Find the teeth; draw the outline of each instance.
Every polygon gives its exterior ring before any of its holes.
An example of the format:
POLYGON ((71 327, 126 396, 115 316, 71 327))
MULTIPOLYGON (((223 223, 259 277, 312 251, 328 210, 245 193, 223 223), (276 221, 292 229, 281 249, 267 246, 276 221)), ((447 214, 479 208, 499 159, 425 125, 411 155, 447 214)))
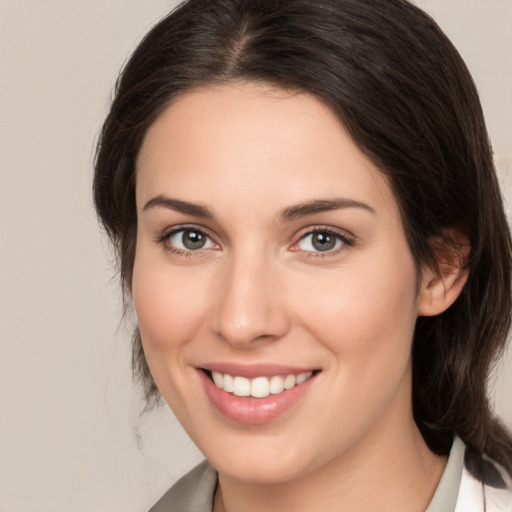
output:
POLYGON ((298 375, 297 374, 296 380, 296 384, 300 384, 303 382, 304 382, 311 376, 312 372, 306 372, 298 375))
POLYGON ((280 376, 273 376, 270 380, 270 393, 272 394, 276 394, 280 393, 285 390, 284 389, 284 381, 282 377, 280 376))
POLYGON ((296 376, 294 375, 288 375, 284 380, 284 389, 288 390, 289 389, 293 388, 296 384, 296 376))
POLYGON ((278 394, 304 382, 312 376, 312 371, 302 373, 297 375, 293 374, 282 376, 272 376, 270 379, 266 377, 258 377, 253 379, 249 379, 239 376, 234 376, 213 371, 211 374, 214 382, 217 387, 235 395, 243 397, 250 396, 260 398, 266 397, 270 394, 278 394))
POLYGON ((234 387, 233 383, 234 379, 231 375, 225 374, 223 377, 223 382, 222 389, 223 389, 228 392, 234 392, 234 387))
POLYGON ((252 380, 251 385, 251 396, 261 398, 268 396, 270 393, 270 385, 269 380, 265 377, 259 377, 252 380))
POLYGON ((233 393, 237 396, 250 396, 251 392, 251 383, 249 379, 240 376, 236 376, 233 380, 233 393))
POLYGON ((213 380, 217 387, 222 388, 223 388, 224 379, 223 375, 218 372, 212 372, 212 376, 213 380))

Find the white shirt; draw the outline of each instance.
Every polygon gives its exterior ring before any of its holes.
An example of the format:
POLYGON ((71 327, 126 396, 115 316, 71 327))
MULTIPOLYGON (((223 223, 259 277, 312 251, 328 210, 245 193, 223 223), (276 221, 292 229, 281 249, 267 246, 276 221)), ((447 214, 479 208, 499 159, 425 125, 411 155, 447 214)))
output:
POLYGON ((457 502, 454 512, 488 512, 512 512, 512 493, 510 489, 498 489, 485 484, 485 486, 471 475, 464 467, 460 484, 457 502), (484 510, 484 492, 486 507, 484 510))

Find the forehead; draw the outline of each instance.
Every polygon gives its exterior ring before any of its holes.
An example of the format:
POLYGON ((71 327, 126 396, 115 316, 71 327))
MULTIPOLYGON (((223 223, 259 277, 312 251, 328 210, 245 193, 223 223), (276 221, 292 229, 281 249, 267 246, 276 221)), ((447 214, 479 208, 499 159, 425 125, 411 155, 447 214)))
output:
POLYGON ((262 199, 277 207, 319 197, 341 196, 356 200, 371 200, 375 203, 394 203, 394 199, 385 177, 358 148, 335 115, 326 105, 310 94, 282 90, 259 84, 232 84, 196 89, 181 96, 167 108, 149 129, 139 155, 137 170, 137 199, 139 210, 142 202, 157 194, 166 193, 196 202, 226 201, 234 206, 238 202, 245 207, 262 199))

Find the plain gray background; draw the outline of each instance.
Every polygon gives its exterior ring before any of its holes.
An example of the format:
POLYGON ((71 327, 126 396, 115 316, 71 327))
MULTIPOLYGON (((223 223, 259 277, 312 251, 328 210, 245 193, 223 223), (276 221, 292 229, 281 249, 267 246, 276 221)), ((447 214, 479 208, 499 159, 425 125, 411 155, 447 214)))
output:
MULTIPOLYGON (((182 473, 202 458, 166 408, 137 421, 140 402, 131 384, 128 328, 119 327, 120 314, 118 286, 113 279, 107 247, 100 237, 92 208, 91 187, 93 143, 103 118, 117 72, 139 39, 176 2, 160 0, 0 0, 0 258, 0 512, 92 512, 142 512, 182 473)), ((512 0, 420 0, 416 3, 431 13, 452 39, 465 58, 479 88, 509 209, 512 202, 512 0)), ((492 385, 497 411, 512 427, 512 358, 510 350, 492 385)))

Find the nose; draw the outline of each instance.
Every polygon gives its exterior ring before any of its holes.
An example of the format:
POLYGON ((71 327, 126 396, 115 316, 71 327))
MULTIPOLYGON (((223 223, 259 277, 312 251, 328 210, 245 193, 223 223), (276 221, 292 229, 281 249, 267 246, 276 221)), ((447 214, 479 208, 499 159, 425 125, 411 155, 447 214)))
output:
POLYGON ((240 348, 251 348, 259 346, 261 342, 277 340, 285 335, 289 328, 289 321, 281 276, 278 268, 260 258, 252 256, 246 258, 242 257, 235 261, 230 262, 222 274, 219 286, 218 295, 212 317, 212 329, 215 334, 231 345, 240 348))

